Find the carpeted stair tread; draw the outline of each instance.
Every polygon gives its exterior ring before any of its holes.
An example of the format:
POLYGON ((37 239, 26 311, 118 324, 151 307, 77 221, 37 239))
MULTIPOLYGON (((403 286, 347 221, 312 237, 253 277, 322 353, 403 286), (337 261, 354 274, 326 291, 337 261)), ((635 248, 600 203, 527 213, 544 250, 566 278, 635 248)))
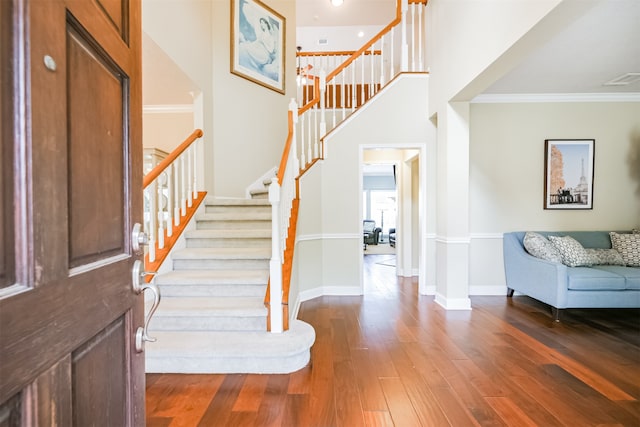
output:
POLYGON ((205 199, 205 205, 208 206, 270 206, 270 202, 268 200, 258 199, 217 199, 211 196, 207 196, 205 199))
POLYGON ((315 331, 310 325, 295 319, 291 324, 289 330, 282 333, 258 332, 249 332, 239 333, 224 331, 156 331, 151 334, 158 341, 151 343, 147 343, 147 357, 164 357, 179 354, 181 358, 218 358, 231 357, 254 358, 258 359, 263 358, 285 357, 309 350, 315 339, 315 331))
POLYGON ((254 238, 271 238, 271 228, 264 228, 262 229, 199 229, 186 231, 185 236, 187 239, 192 238, 201 238, 213 239, 217 238, 222 239, 231 239, 254 238))
POLYGON ((177 270, 157 275, 154 282, 158 285, 254 285, 266 285, 269 275, 269 270, 177 270))
POLYGON ((172 260, 197 260, 208 259, 233 260, 256 259, 271 259, 271 247, 266 248, 260 247, 253 247, 251 248, 188 248, 175 251, 172 255, 172 260))

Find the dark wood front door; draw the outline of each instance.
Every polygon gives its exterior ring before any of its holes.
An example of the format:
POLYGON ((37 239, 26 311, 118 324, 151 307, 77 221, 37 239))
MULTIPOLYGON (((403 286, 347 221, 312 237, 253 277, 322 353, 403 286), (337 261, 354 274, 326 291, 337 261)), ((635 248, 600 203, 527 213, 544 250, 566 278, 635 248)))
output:
POLYGON ((144 320, 143 298, 132 290, 131 270, 137 256, 132 249, 131 231, 135 222, 142 222, 141 61, 141 14, 140 0, 0 0, 0 179, 0 426, 144 426, 144 354, 135 350, 135 332, 144 320))

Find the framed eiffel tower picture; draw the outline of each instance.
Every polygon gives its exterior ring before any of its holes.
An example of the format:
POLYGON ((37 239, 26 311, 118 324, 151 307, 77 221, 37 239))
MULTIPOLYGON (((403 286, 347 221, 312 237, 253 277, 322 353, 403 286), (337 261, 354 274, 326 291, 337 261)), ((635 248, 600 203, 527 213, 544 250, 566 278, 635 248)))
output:
POLYGON ((593 208, 594 160, 595 139, 550 139, 545 141, 544 209, 567 209, 576 210, 593 208))

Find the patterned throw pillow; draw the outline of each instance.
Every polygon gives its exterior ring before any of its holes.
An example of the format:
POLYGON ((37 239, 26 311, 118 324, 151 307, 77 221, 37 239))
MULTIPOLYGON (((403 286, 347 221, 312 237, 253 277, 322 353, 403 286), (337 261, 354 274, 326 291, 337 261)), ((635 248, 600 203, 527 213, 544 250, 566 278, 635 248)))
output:
POLYGON ((549 236, 549 239, 558 250, 560 252, 562 259, 562 263, 570 267, 587 266, 591 265, 590 258, 582 245, 571 236, 549 236))
POLYGON ((523 245, 528 253, 538 258, 550 261, 561 263, 562 259, 560 254, 556 248, 547 238, 540 234, 535 232, 526 232, 523 241, 523 245))
POLYGON ((621 254, 615 249, 591 248, 584 248, 590 260, 591 265, 620 265, 624 266, 626 264, 621 254))
POLYGON ((610 232, 612 247, 620 253, 626 265, 634 267, 640 267, 640 233, 630 234, 621 234, 614 232, 610 232))

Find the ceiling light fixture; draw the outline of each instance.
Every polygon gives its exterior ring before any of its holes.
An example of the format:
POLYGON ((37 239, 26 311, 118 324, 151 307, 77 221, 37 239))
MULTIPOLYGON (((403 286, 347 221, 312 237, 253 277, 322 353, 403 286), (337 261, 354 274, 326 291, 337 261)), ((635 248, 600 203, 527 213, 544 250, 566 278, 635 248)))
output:
POLYGON ((341 5, 343 4, 343 0, 331 0, 331 4, 336 7, 341 5))

